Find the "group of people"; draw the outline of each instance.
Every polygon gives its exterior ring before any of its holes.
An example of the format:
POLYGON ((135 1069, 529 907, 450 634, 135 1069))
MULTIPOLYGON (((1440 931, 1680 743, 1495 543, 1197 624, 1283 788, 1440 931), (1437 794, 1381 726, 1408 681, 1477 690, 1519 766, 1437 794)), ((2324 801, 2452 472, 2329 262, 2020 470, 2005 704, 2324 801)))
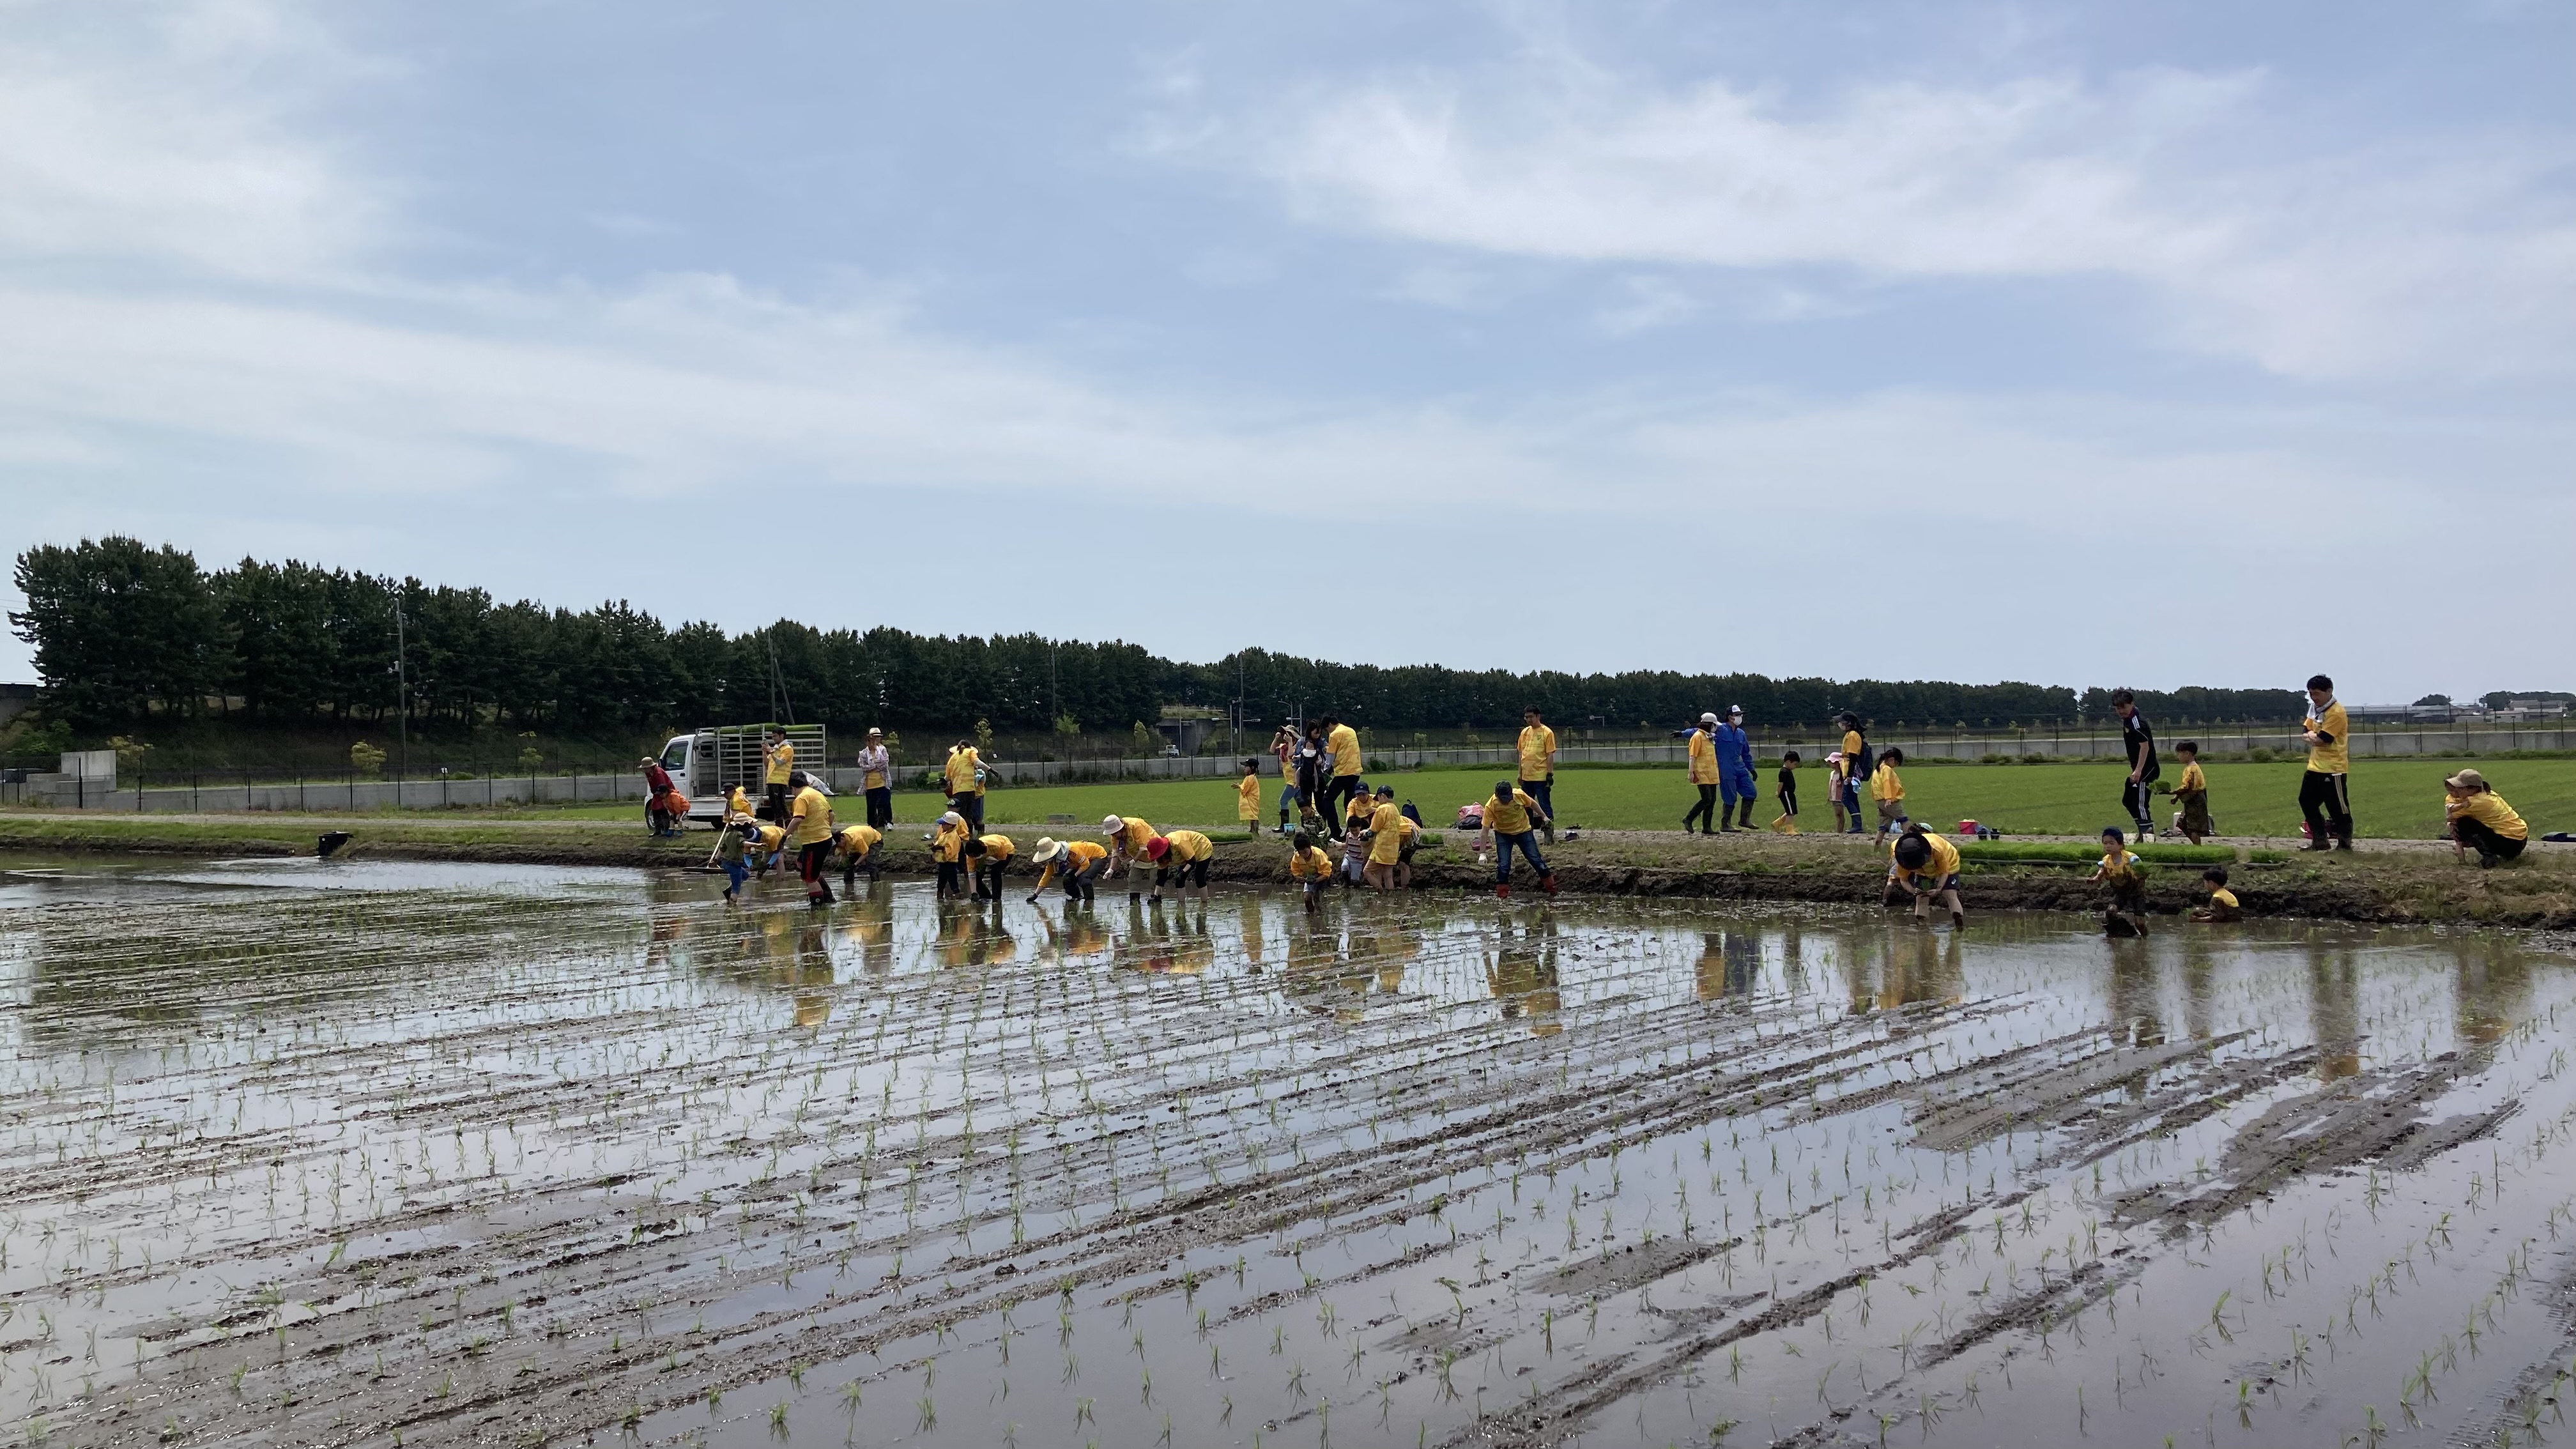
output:
MULTIPOLYGON (((1367 788, 1358 731, 1334 715, 1279 729, 1269 751, 1280 774, 1277 832, 1290 838, 1289 872, 1314 910, 1331 883, 1381 890, 1405 888, 1425 824, 1391 787, 1367 788)), ((791 855, 813 905, 833 902, 826 868, 837 857, 846 890, 861 872, 879 878, 895 769, 882 730, 871 729, 860 755, 867 823, 836 827, 829 792, 797 765, 785 733, 772 730, 764 756, 766 799, 759 808, 735 788, 715 856, 730 879, 724 897, 736 901, 751 869, 777 869, 791 855)), ((1902 749, 1873 749, 1861 718, 1842 713, 1840 746, 1824 756, 1836 832, 1861 833, 1864 788, 1875 810, 1876 839, 1890 851, 1889 898, 1912 898, 1919 919, 1936 903, 1960 922, 1957 846, 1906 815, 1902 749)), ((2111 695, 2124 738, 2120 805, 2131 825, 2103 831, 2103 857, 2093 877, 2111 892, 2105 920, 2119 934, 2144 934, 2142 876, 2131 842, 2153 842, 2158 796, 2173 798, 2170 829, 2196 844, 2217 833, 2197 741, 2174 747, 2180 774, 2168 787, 2153 728, 2128 689, 2111 695)), ((1101 879, 1128 878, 1132 899, 1151 891, 1206 892, 1215 844, 1196 830, 1159 831, 1139 817, 1111 815, 1102 821, 1102 841, 1039 839, 1029 861, 1041 871, 1030 901, 1056 882, 1070 900, 1092 901, 1101 879)), ((1536 707, 1524 710, 1513 772, 1460 818, 1476 826, 1479 861, 1492 852, 1497 896, 1509 897, 1516 853, 1551 895, 1558 883, 1539 846, 1556 842, 1552 790, 1560 746, 1536 707)), ((938 772, 948 804, 928 838, 941 897, 998 902, 1018 851, 1009 834, 985 830, 986 764, 974 740, 959 738, 938 772)), ((1698 795, 1681 828, 1710 835, 1754 830, 1757 759, 1740 705, 1684 729, 1687 779, 1698 795)), ((2299 797, 2310 851, 2351 850, 2348 719, 2326 675, 2308 681, 2309 708, 2301 729, 2309 751, 2299 797)), ((2529 827, 2473 768, 2446 778, 2446 821, 2458 857, 2490 866, 2522 854, 2529 827)), ((689 809, 658 762, 645 759, 649 809, 656 834, 676 834, 689 809)), ((1774 831, 1798 834, 1800 753, 1784 751, 1776 773, 1774 831)), ((1248 834, 1260 831, 1264 794, 1259 756, 1243 760, 1236 817, 1248 834)), ((2199 918, 2230 920, 2239 908, 2223 869, 2204 875, 2211 895, 2199 918)))

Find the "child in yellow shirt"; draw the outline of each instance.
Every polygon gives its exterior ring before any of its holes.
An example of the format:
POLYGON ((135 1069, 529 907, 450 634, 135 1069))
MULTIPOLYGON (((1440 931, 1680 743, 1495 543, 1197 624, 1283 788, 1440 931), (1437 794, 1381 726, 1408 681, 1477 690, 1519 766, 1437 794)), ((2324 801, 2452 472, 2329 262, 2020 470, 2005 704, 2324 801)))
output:
POLYGON ((1892 747, 1879 754, 1876 771, 1870 778, 1870 789, 1878 818, 1877 837, 1882 839, 1892 831, 1900 834, 1910 822, 1903 805, 1905 791, 1896 769, 1905 761, 1901 749, 1892 747))
POLYGON ((1238 821, 1245 828, 1247 836, 1258 836, 1262 802, 1257 758, 1248 758, 1243 761, 1245 773, 1238 783, 1238 821))
POLYGON ((2124 831, 2112 826, 2101 833, 2104 855, 2089 881, 2107 884, 2111 894, 2103 916, 2107 936, 2146 936, 2143 861, 2126 847, 2124 831))
POLYGON ((2183 772, 2171 791, 2180 809, 2174 817, 2174 828, 2196 846, 2215 832, 2208 806, 2208 790, 2205 775, 2197 760, 2197 744, 2193 741, 2184 741, 2176 747, 2175 754, 2183 763, 2183 772))
POLYGON ((2201 922, 2231 922, 2240 919, 2241 910, 2239 900, 2228 887, 2228 873, 2224 868, 2212 866, 2203 872, 2202 879, 2210 891, 2208 903, 2202 908, 2192 913, 2191 920, 2201 922))
POLYGON ((1291 880, 1302 884, 1305 909, 1310 912, 1320 911, 1323 889, 1335 874, 1336 866, 1330 854, 1320 848, 1310 832, 1301 829, 1293 837, 1289 869, 1291 880))

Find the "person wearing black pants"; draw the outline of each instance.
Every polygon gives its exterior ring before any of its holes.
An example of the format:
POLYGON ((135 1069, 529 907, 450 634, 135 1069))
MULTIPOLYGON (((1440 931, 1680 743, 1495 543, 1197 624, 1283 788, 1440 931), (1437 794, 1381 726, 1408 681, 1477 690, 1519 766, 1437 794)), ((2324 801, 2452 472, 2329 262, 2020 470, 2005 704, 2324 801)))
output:
POLYGON ((2135 824, 2137 841, 2152 841, 2153 786, 2161 774, 2152 729, 2136 705, 2132 690, 2118 689, 2110 697, 2115 710, 2122 722, 2124 753, 2129 768, 2124 780, 2122 803, 2135 824))
POLYGON ((2354 826, 2348 799, 2349 729, 2345 708, 2334 698, 2332 679, 2320 674, 2307 681, 2311 707, 2304 722, 2303 737, 2310 747, 2298 801, 2309 831, 2308 851, 2351 850, 2354 826))
POLYGON ((1684 833, 1690 833, 1693 820, 1699 821, 1703 834, 1715 834, 1713 822, 1718 804, 1719 785, 1712 783, 1697 784, 1698 802, 1683 818, 1684 833))

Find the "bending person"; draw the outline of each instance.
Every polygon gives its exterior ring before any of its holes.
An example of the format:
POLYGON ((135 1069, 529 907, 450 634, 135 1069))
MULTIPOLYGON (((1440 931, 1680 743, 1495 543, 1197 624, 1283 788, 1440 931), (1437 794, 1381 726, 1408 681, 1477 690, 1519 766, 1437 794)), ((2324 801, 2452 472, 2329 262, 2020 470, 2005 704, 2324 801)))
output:
POLYGON ((1541 886, 1552 896, 1558 890, 1555 876, 1538 850, 1533 821, 1546 819, 1536 800, 1508 779, 1497 782, 1493 795, 1483 805, 1479 850, 1490 844, 1496 851, 1496 897, 1509 898, 1513 849, 1524 852, 1537 875, 1541 886))
POLYGON ((1895 842, 1889 878, 1892 884, 1912 894, 1913 920, 1926 921, 1928 906, 1935 898, 1949 911, 1953 928, 1965 925, 1959 890, 1960 853, 1950 841, 1926 831, 1919 823, 1911 823, 1895 842))

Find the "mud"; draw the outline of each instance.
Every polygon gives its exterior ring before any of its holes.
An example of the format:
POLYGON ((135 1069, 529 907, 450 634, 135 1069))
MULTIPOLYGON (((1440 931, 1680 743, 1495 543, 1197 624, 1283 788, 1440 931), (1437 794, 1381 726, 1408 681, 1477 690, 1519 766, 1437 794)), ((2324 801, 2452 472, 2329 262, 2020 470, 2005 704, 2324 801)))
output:
POLYGON ((811 913, 781 884, 730 910, 702 878, 657 871, 367 861, 51 861, 0 873, 0 1401, 22 1437, 76 1444, 1544 1444, 2196 1442, 2328 1446, 2384 1435, 2551 1434, 2570 1347, 2567 1139, 2576 1108, 2557 1022, 2576 1002, 2569 964, 2495 936, 2260 922, 2108 943, 2080 916, 1992 916, 1953 933, 1842 905, 1337 897, 1320 920, 1263 891, 1181 908, 942 907, 909 882, 811 913))

